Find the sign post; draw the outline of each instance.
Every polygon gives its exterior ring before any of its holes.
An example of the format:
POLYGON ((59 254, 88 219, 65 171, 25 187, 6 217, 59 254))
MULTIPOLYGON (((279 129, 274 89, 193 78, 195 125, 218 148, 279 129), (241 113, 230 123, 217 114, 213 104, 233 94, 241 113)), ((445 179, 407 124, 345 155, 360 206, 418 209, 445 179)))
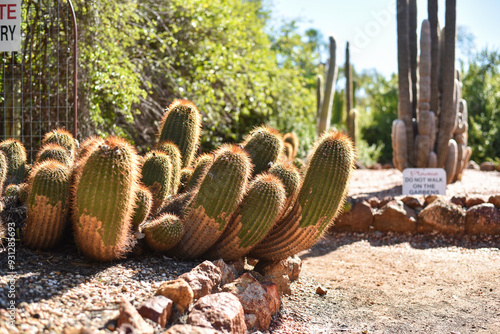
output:
POLYGON ((441 168, 408 168, 403 170, 403 182, 402 191, 403 195, 446 195, 446 171, 441 168))
POLYGON ((21 0, 0 0, 0 52, 12 52, 21 50, 21 0))

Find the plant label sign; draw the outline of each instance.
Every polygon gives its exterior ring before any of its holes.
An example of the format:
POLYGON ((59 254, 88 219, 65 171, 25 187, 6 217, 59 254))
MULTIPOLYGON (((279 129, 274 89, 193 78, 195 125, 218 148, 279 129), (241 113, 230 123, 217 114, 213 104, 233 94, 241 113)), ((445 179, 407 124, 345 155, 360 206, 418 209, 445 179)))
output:
POLYGON ((0 0, 0 52, 6 52, 21 51, 21 0, 0 0))
POLYGON ((402 191, 403 195, 446 195, 446 173, 444 169, 440 168, 408 168, 403 170, 403 182, 402 191))

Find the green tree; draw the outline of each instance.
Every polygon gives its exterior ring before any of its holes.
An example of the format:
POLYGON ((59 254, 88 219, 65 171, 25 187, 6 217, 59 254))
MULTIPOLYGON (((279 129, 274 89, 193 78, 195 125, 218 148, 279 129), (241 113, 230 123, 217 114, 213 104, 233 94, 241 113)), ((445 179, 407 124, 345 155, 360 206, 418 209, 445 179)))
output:
POLYGON ((499 160, 500 154, 500 54, 497 50, 493 51, 484 49, 472 57, 467 64, 462 63, 463 98, 467 101, 468 107, 469 133, 469 144, 472 148, 472 155, 471 159, 479 162, 499 160))

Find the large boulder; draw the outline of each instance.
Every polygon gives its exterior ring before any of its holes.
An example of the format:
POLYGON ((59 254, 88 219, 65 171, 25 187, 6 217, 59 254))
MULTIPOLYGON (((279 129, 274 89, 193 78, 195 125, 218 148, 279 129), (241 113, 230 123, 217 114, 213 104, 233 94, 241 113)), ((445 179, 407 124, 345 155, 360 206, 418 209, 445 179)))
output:
POLYGON ((467 210, 465 220, 465 232, 469 234, 500 234, 500 210, 491 203, 485 203, 483 204, 477 205, 467 210))
POLYGON ((455 235, 464 233, 465 227, 465 211, 462 207, 447 201, 443 198, 439 197, 420 212, 418 218, 419 231, 422 232, 433 230, 447 234, 451 234, 455 235))
POLYGON ((187 319, 187 323, 191 325, 209 328, 216 330, 222 333, 240 334, 245 334, 247 327, 246 327, 243 307, 237 297, 230 293, 224 292, 207 295, 199 299, 194 305, 187 319))
POLYGON ((374 220, 373 225, 376 230, 386 232, 390 231, 402 233, 415 232, 417 224, 416 215, 415 211, 406 205, 401 201, 397 200, 393 200, 389 202, 374 214, 374 220))

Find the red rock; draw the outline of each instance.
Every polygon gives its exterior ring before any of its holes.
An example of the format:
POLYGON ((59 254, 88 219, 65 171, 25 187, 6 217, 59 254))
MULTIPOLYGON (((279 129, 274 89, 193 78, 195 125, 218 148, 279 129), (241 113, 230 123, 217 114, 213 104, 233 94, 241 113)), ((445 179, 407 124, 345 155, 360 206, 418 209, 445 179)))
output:
POLYGON ((321 296, 323 296, 327 294, 327 290, 320 286, 318 286, 316 290, 316 293, 321 296))
POLYGON ((248 329, 255 329, 263 331, 269 328, 271 320, 271 310, 269 307, 269 297, 266 291, 259 282, 250 273, 245 273, 233 282, 222 287, 222 291, 231 293, 237 297, 241 303, 243 307, 245 315, 245 322, 248 329))
POLYGON ((197 301, 193 307, 187 319, 187 324, 214 329, 223 333, 244 334, 246 333, 246 327, 243 307, 237 297, 230 293, 222 292, 204 296, 197 301))
POLYGON ((331 229, 338 232, 364 232, 368 231, 370 227, 373 223, 373 214, 371 209, 371 205, 365 201, 359 201, 354 204, 352 208, 349 212, 343 213, 336 219, 334 224, 331 229))
POLYGON ((387 196, 383 198, 383 199, 379 201, 378 206, 379 209, 383 207, 388 203, 394 200, 394 197, 391 196, 387 196))
POLYGON ((221 280, 221 270, 215 265, 209 261, 205 261, 194 268, 189 272, 183 274, 179 276, 179 278, 185 280, 191 287, 193 291, 195 300, 200 298, 213 292, 219 287, 221 280))
POLYGON ((413 209, 419 209, 423 207, 423 203, 417 198, 413 196, 406 196, 401 199, 401 200, 404 204, 413 209))
POLYGON ((231 282, 234 281, 238 274, 236 270, 233 266, 226 264, 222 259, 218 259, 220 260, 213 261, 213 264, 219 268, 221 272, 221 280, 220 285, 222 286, 231 282))
POLYGON ((484 162, 480 164, 480 170, 483 171, 489 171, 487 172, 495 171, 495 164, 492 162, 484 162))
POLYGON ((406 206, 400 201, 395 200, 388 203, 382 208, 374 214, 374 221, 373 225, 375 230, 388 232, 389 231, 402 233, 415 232, 417 223, 415 211, 407 206, 406 206))
POLYGON ((419 231, 425 228, 448 234, 460 234, 464 232, 465 226, 465 211, 462 207, 447 201, 443 198, 440 197, 420 212, 418 216, 419 231))
POLYGON ((481 234, 481 233, 494 235, 495 234, 500 234, 500 213, 499 209, 490 203, 486 203, 478 205, 472 207, 467 210, 465 220, 465 232, 469 234, 481 234))
POLYGON ((490 195, 488 202, 493 204, 494 205, 498 208, 500 208, 500 195, 492 195, 491 197, 490 195))
POLYGON ((162 334, 216 334, 221 333, 215 329, 203 327, 190 325, 186 324, 179 324, 171 327, 166 331, 162 334))
POLYGON ((194 299, 194 295, 193 291, 191 287, 187 282, 182 279, 175 279, 177 280, 167 281, 162 283, 155 294, 161 295, 171 300, 174 304, 179 312, 179 313, 183 314, 188 307, 194 299))
POLYGON ((168 298, 162 295, 157 295, 145 301, 139 308, 138 311, 140 315, 144 318, 150 319, 154 322, 159 324, 161 327, 165 327, 171 315, 173 302, 168 298))
POLYGON ((466 197, 464 196, 453 196, 450 200, 450 202, 459 206, 464 207, 466 206, 466 197))
POLYGON ((443 196, 433 195, 429 195, 424 198, 424 207, 428 206, 429 205, 437 199, 442 197, 443 196))
POLYGON ((391 164, 391 163, 387 163, 383 165, 383 169, 391 169, 395 167, 391 164))
POLYGON ((294 274, 294 266, 293 261, 291 262, 289 261, 290 257, 284 260, 278 261, 265 261, 261 260, 256 266, 254 270, 258 272, 264 276, 263 279, 265 281, 269 281, 277 285, 280 295, 287 294, 291 294, 290 281, 289 275, 296 276, 298 277, 298 275, 294 274))
POLYGON ((375 209, 379 207, 380 200, 376 197, 370 197, 372 198, 368 199, 368 203, 370 204, 371 208, 375 209))
POLYGON ((469 197, 471 198, 467 198, 466 201, 465 206, 468 208, 470 208, 476 205, 482 204, 486 202, 481 198, 479 197, 469 197))
MULTIPOLYGON (((125 300, 120 303, 119 308, 120 313, 117 324, 118 332, 123 325, 122 331, 129 326, 131 327, 139 333, 150 334, 154 333, 153 327, 147 323, 133 306, 127 301, 125 300)), ((128 330, 124 332, 131 332, 128 330)))
POLYGON ((289 269, 288 274, 289 277, 292 282, 298 279, 302 268, 302 261, 298 255, 294 255, 293 257, 289 257, 285 260, 289 263, 288 264, 287 268, 289 269))
POLYGON ((269 298, 268 297, 269 309, 271 310, 271 314, 273 315, 277 315, 279 310, 281 306, 281 300, 278 288, 275 283, 269 282, 261 282, 262 286, 266 291, 269 298))

